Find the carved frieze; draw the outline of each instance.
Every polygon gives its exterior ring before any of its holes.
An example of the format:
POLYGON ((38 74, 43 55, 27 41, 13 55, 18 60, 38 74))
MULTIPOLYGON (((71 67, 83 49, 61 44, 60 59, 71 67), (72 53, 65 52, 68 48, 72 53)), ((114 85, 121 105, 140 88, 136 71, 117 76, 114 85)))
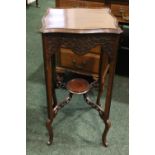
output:
POLYGON ((113 47, 116 40, 116 38, 111 35, 101 34, 82 34, 84 35, 78 34, 61 34, 61 38, 58 34, 57 37, 53 36, 53 34, 52 33, 49 37, 48 42, 48 48, 49 54, 53 54, 57 52, 59 52, 58 51, 60 47, 67 48, 71 49, 74 53, 78 55, 82 55, 86 54, 93 48, 98 45, 99 45, 102 47, 102 51, 105 52, 106 52, 110 59, 112 59, 113 53, 113 47))

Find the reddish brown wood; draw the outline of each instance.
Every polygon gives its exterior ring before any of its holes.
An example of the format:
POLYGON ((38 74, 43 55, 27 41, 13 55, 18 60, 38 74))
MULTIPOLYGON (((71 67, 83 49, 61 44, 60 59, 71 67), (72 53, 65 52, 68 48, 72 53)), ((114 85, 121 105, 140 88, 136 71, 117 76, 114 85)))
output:
MULTIPOLYGON (((117 19, 120 23, 128 23, 129 21, 129 4, 128 0, 56 0, 56 7, 59 8, 80 8, 78 7, 87 8, 104 8, 102 7, 110 8, 112 13, 117 19)), ((81 61, 76 60, 78 58, 77 57, 74 53, 71 54, 69 50, 68 52, 74 60, 75 58, 76 62, 76 64, 74 65, 70 62, 69 64, 69 61, 65 62, 60 60, 57 64, 57 72, 62 73, 63 73, 67 70, 78 70, 78 72, 81 74, 85 74, 87 71, 87 75, 92 75, 95 80, 98 78, 98 74, 99 62, 99 58, 100 48, 99 48, 95 50, 93 49, 90 51, 89 56, 85 55, 80 59, 81 61), (88 63, 85 65, 83 65, 83 61, 87 61, 88 63)), ((60 55, 62 59, 66 59, 67 50, 65 49, 66 52, 63 52, 65 51, 61 49, 59 52, 58 57, 58 59, 60 59, 60 55)), ((104 59, 104 61, 103 64, 105 61, 104 59)))
MULTIPOLYGON (((90 52, 84 55, 79 55, 75 54, 70 50, 62 48, 62 49, 58 58, 60 58, 60 62, 59 63, 61 67, 72 69, 79 71, 81 73, 91 72, 92 73, 96 73, 96 71, 98 71, 99 62, 100 56, 99 54, 90 53, 90 52), (71 60, 73 61, 70 61, 71 60)), ((79 52, 78 54, 80 54, 79 52)))
POLYGON ((97 98, 96 104, 101 105, 100 100, 101 97, 103 92, 104 85, 106 78, 109 68, 109 61, 107 65, 106 63, 106 67, 105 65, 104 67, 105 63, 103 63, 104 57, 104 52, 102 52, 100 57, 100 61, 99 76, 99 90, 97 98))
POLYGON ((65 106, 65 105, 69 103, 73 95, 72 93, 68 93, 70 94, 61 102, 54 107, 54 111, 55 115, 57 114, 59 110, 65 106))
POLYGON ((88 92, 90 87, 88 82, 86 80, 79 78, 75 78, 77 79, 73 79, 68 82, 66 86, 66 88, 67 88, 69 92, 76 94, 83 94, 88 92))
POLYGON ((52 124, 52 120, 50 119, 48 119, 46 123, 46 127, 48 131, 49 137, 49 139, 47 143, 49 146, 53 141, 53 130, 51 124, 52 124))
POLYGON ((108 132, 111 126, 111 121, 109 119, 105 119, 104 121, 105 127, 102 137, 102 142, 105 147, 107 147, 108 146, 107 137, 108 132))
POLYGON ((88 0, 56 0, 56 7, 61 8, 66 8, 73 7, 71 8, 76 7, 76 8, 79 7, 84 7, 89 8, 87 7, 92 8, 99 8, 105 6, 103 2, 105 1, 103 0, 90 0, 92 1, 88 0))
POLYGON ((75 7, 76 8, 80 7, 85 8, 100 8, 107 7, 111 9, 112 13, 112 14, 116 16, 118 21, 122 23, 122 22, 125 23, 129 23, 129 0, 113 0, 115 1, 111 0, 56 0, 56 7, 59 8, 71 8, 75 7))
MULTIPOLYGON (((84 94, 85 101, 92 107, 98 111, 101 118, 105 124, 105 128, 102 137, 103 146, 107 146, 107 134, 111 125, 109 118, 110 109, 112 92, 113 79, 114 77, 116 62, 117 50, 119 39, 119 34, 122 32, 118 25, 115 25, 114 29, 108 28, 102 29, 102 31, 98 31, 98 29, 84 29, 76 29, 75 24, 72 29, 70 28, 66 29, 65 25, 60 31, 57 27, 53 28, 54 22, 53 20, 51 29, 46 27, 51 21, 49 23, 50 17, 48 13, 43 19, 44 20, 42 30, 41 28, 42 33, 43 45, 44 60, 44 64, 46 84, 47 97, 48 111, 48 116, 47 127, 49 135, 49 139, 48 144, 51 144, 53 139, 52 124, 53 120, 57 113, 64 105, 68 103, 72 97, 73 93, 84 94), (55 90, 55 86, 56 76, 55 72, 56 68, 55 63, 55 55, 59 51, 61 47, 69 48, 76 54, 82 56, 88 53, 89 50, 97 45, 101 46, 102 50, 100 54, 99 85, 100 89, 98 95, 97 104, 91 101, 86 93, 90 89, 90 85, 84 80, 73 80, 68 83, 67 87, 70 93, 65 100, 57 104, 55 90), (108 70, 109 70, 107 91, 104 111, 101 107, 100 104, 101 93, 102 95, 104 81, 108 70), (107 56, 108 61, 106 66, 103 65, 104 58, 103 55, 107 56)), ((95 16, 92 18, 98 17, 98 11, 92 10, 90 11, 94 11, 95 16)), ((115 20, 111 17, 111 25, 116 24, 115 20)), ((105 27, 104 23, 100 22, 104 25, 101 27, 105 27)), ((48 11, 50 14, 53 11, 48 11)), ((110 15, 108 12, 103 12, 110 15)), ((69 20, 68 18, 63 20, 69 20)), ((65 24, 68 21, 64 21, 65 24)), ((88 10, 86 9, 83 13, 88 10)), ((91 27, 91 22, 89 24, 91 27)), ((76 14, 72 8, 72 10, 76 14)), ((77 27, 79 28, 79 24, 77 27)))
POLYGON ((47 103, 48 116, 48 120, 46 124, 47 130, 48 128, 49 135, 49 139, 48 144, 51 144, 53 140, 53 133, 51 125, 55 116, 53 109, 57 104, 56 100, 56 96, 54 86, 54 76, 53 77, 52 74, 54 75, 55 70, 54 67, 55 69, 55 62, 54 64, 55 60, 55 56, 54 54, 52 55, 49 54, 48 42, 48 38, 49 39, 47 34, 42 34, 43 51, 44 63, 45 78, 46 84, 47 103))
POLYGON ((103 111, 101 106, 93 102, 89 97, 87 93, 83 95, 84 97, 84 101, 85 99, 86 103, 90 105, 90 106, 98 111, 101 118, 102 119, 103 119, 104 111, 103 111))
POLYGON ((116 18, 112 15, 110 10, 109 8, 93 9, 78 8, 62 9, 53 9, 49 8, 46 13, 42 20, 42 26, 40 30, 41 32, 46 33, 72 33, 84 34, 85 33, 112 33, 119 34, 123 31, 119 28, 116 18))

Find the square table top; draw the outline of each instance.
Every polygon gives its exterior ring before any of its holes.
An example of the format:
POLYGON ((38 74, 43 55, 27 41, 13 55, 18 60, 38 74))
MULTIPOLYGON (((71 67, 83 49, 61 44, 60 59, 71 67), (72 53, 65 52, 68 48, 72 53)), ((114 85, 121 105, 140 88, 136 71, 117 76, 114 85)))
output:
POLYGON ((111 14, 111 10, 108 8, 88 9, 90 8, 75 8, 63 9, 49 8, 46 13, 44 17, 42 19, 42 26, 40 30, 43 33, 63 32, 66 33, 118 33, 118 34, 122 32, 118 25, 117 19, 111 14))

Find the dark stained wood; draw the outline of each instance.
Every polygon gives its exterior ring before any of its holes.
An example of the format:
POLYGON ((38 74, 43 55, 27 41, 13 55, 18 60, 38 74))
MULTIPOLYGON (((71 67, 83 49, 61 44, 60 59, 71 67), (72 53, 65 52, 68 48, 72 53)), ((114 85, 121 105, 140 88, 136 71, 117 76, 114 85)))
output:
POLYGON ((46 123, 46 127, 48 131, 49 137, 49 139, 47 143, 49 146, 53 141, 53 130, 51 124, 52 124, 52 120, 50 119, 48 119, 46 123))
POLYGON ((55 106, 53 110, 55 114, 56 115, 61 108, 62 108, 67 104, 68 104, 71 99, 73 95, 73 93, 69 93, 69 95, 61 102, 55 106))
MULTIPOLYGON (((98 111, 101 118, 105 124, 105 128, 102 137, 103 146, 107 146, 107 134, 111 125, 109 118, 111 101, 113 80, 115 71, 117 51, 119 40, 119 35, 122 31, 121 30, 116 23, 115 18, 107 11, 102 10, 98 11, 95 9, 78 9, 78 11, 82 11, 81 17, 79 16, 79 12, 77 12, 77 9, 59 9, 49 9, 47 13, 43 19, 43 25, 41 29, 42 35, 43 45, 44 65, 46 85, 47 98, 48 112, 48 119, 46 124, 48 131, 49 135, 49 139, 48 144, 52 144, 53 138, 52 123, 58 111, 64 106, 69 103, 72 97, 73 93, 79 94, 83 94, 86 102, 92 107, 98 111), (90 50, 98 45, 102 49, 100 53, 99 72, 99 88, 98 98, 96 103, 92 102, 88 96, 87 91, 95 84, 89 84, 84 80, 78 79, 68 82, 67 88, 69 89, 69 95, 61 103, 57 103, 55 90, 56 76, 56 72, 55 57, 57 52, 62 48, 69 48, 75 54, 79 56, 83 56, 87 54, 90 50), (94 16, 92 16, 92 22, 95 17, 95 21, 100 16, 99 12, 105 14, 109 14, 105 16, 110 18, 108 25, 101 20, 95 28, 93 23, 91 22, 86 25, 81 25, 81 29, 79 24, 82 20, 76 23, 75 21, 79 18, 82 18, 88 16, 89 12, 94 12, 94 16), (108 79, 108 83, 106 95, 106 100, 104 110, 102 110, 100 100, 102 94, 105 78, 109 70, 108 79), (69 20, 72 19, 74 24, 70 24, 62 26, 62 23, 67 23, 66 19, 69 20), (107 57, 107 62, 103 64, 104 56, 107 57), (74 16, 70 18, 70 13, 74 13, 74 16), (67 13, 68 18, 64 18, 66 15, 67 13), (64 14, 59 14, 60 12, 64 12, 64 14), (60 29, 58 22, 61 26, 60 29), (64 21, 61 21, 63 17, 64 21), (58 10, 58 15, 56 14, 58 10), (54 23, 58 23, 55 25, 54 23)), ((73 61, 68 59, 67 61, 73 61)))
POLYGON ((111 121, 108 119, 104 119, 105 128, 103 133, 102 136, 102 142, 105 147, 107 147, 108 146, 107 137, 108 132, 111 126, 111 121))
MULTIPOLYGON (((99 90, 96 103, 99 105, 102 105, 100 103, 100 99, 102 95, 105 81, 109 68, 109 63, 104 70, 104 73, 103 70, 103 64, 105 63, 101 62, 100 62, 101 66, 100 64, 100 72, 99 70, 100 75, 99 78, 100 76, 99 81, 99 90)), ((103 59, 103 55, 101 55, 101 57, 100 61, 102 61, 103 59)))
POLYGON ((83 95, 86 102, 88 104, 93 108, 97 110, 98 111, 101 118, 102 119, 103 119, 104 111, 102 109, 101 105, 99 105, 93 102, 89 97, 87 93, 83 95))
POLYGON ((49 39, 47 34, 42 34, 43 51, 44 63, 45 78, 46 84, 47 103, 48 116, 48 120, 47 121, 46 126, 48 129, 49 135, 49 139, 48 144, 51 144, 53 140, 53 133, 51 125, 55 116, 53 109, 53 107, 55 107, 57 105, 56 100, 54 85, 54 76, 53 77, 52 74, 54 75, 55 68, 55 57, 54 59, 55 55, 53 54, 54 55, 49 55, 48 50, 49 50, 48 47, 48 39, 49 39))

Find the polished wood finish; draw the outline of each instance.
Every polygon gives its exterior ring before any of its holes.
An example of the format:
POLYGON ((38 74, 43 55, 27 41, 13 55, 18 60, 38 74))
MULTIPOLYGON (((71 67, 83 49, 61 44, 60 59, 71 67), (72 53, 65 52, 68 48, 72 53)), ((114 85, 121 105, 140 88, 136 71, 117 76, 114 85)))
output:
MULTIPOLYGON (((53 138, 52 123, 55 117, 58 112, 64 105, 68 104, 73 94, 72 92, 76 92, 78 88, 76 88, 71 85, 67 88, 70 90, 75 90, 70 92, 63 102, 57 103, 55 90, 56 68, 56 54, 60 52, 58 51, 62 48, 70 49, 75 54, 81 57, 88 54, 91 49, 95 47, 100 46, 101 48, 99 64, 99 80, 98 78, 99 90, 98 95, 96 103, 92 102, 86 92, 84 95, 86 102, 98 111, 101 118, 105 124, 105 128, 102 137, 103 146, 107 146, 107 134, 109 130, 110 126, 110 122, 109 117, 111 101, 112 89, 114 75, 115 71, 117 51, 119 40, 120 33, 122 32, 117 23, 116 20, 110 13, 107 9, 98 9, 100 10, 92 9, 75 9, 48 9, 46 14, 42 20, 42 26, 41 30, 43 43, 44 67, 45 72, 46 88, 47 93, 48 115, 48 120, 46 125, 48 130, 49 135, 49 139, 48 144, 52 144, 53 138), (108 81, 105 105, 103 110, 102 110, 100 101, 106 77, 107 77, 108 81), (83 18, 88 17, 93 14, 92 19, 86 26, 81 24, 82 28, 79 25, 83 18), (102 22, 106 20, 102 18, 98 22, 99 26, 91 22, 96 20, 99 16, 109 17, 110 23, 102 22), (75 24, 71 24, 69 27, 67 23, 71 18, 75 24), (81 21, 76 21, 77 17, 78 19, 80 14, 81 21), (104 62, 105 55, 107 57, 107 61, 105 64, 104 62), (74 13, 73 17, 68 14, 74 13), (58 26, 60 21, 61 28, 58 26), (102 14, 108 14, 106 15, 99 15, 102 14), (62 13, 60 16, 60 11, 62 13), (64 18, 67 16, 69 18, 64 18), (64 23, 64 26, 61 24, 64 23), (55 16, 54 18, 53 13, 55 16)), ((90 89, 91 89, 94 84, 90 84, 90 89)), ((85 86, 89 86, 84 82, 83 82, 85 86)), ((82 91, 81 87, 79 90, 82 91)))
POLYGON ((99 60, 100 58, 99 54, 97 54, 87 53, 86 55, 82 56, 74 54, 71 50, 65 49, 64 48, 61 52, 60 57, 60 65, 65 68, 72 69, 73 69, 82 73, 88 72, 87 73, 93 72, 91 73, 97 74, 99 64, 99 60))
POLYGON ((114 33, 121 33, 121 29, 118 26, 117 20, 110 14, 110 9, 106 8, 107 9, 92 9, 86 8, 88 9, 80 8, 72 8, 68 9, 48 9, 48 10, 45 17, 43 18, 42 23, 43 26, 40 31, 44 32, 42 33, 58 32, 77 33, 106 33, 114 31, 112 32, 114 33))
POLYGON ((66 86, 67 90, 72 93, 77 94, 84 94, 88 92, 90 88, 89 84, 86 80, 79 78, 75 78, 77 79, 73 79, 68 82, 66 86))
POLYGON ((76 8, 80 7, 87 8, 100 8, 107 7, 111 9, 112 13, 116 16, 118 21, 122 23, 129 23, 129 1, 127 0, 123 1, 119 0, 57 0, 55 1, 56 3, 56 7, 59 8, 74 8, 72 7, 76 8))
POLYGON ((118 4, 111 4, 111 10, 114 16, 115 15, 116 16, 119 21, 119 22, 123 22, 128 23, 129 19, 129 5, 127 4, 120 4, 122 5, 118 4))
POLYGON ((74 8, 72 7, 76 8, 80 7, 91 8, 101 8, 105 6, 106 5, 102 2, 104 1, 99 0, 101 1, 93 1, 79 0, 65 0, 67 1, 63 0, 56 0, 56 7, 59 8, 70 8, 68 7, 74 8))
MULTIPOLYGON (((89 55, 84 55, 82 59, 81 58, 77 56, 68 49, 61 49, 57 55, 59 61, 57 63, 57 72, 60 73, 64 73, 64 71, 69 70, 69 71, 76 70, 77 73, 89 75, 93 76, 94 80, 98 78, 99 60, 101 47, 97 46, 99 47, 93 48, 91 49, 89 55), (61 61, 63 58, 63 60, 67 59, 67 54, 71 56, 73 59, 75 63, 74 64, 71 62, 65 61, 61 61), (85 63, 87 60, 87 64, 85 63)), ((118 0, 113 1, 95 0, 56 0, 56 7, 59 8, 76 8, 80 7, 85 8, 104 8, 102 7, 110 8, 112 12, 112 14, 116 16, 119 22, 128 23, 128 3, 127 1, 123 2, 118 0), (125 9, 125 13, 124 11, 125 9)), ((105 54, 104 57, 104 62, 107 61, 107 58, 105 54)))

